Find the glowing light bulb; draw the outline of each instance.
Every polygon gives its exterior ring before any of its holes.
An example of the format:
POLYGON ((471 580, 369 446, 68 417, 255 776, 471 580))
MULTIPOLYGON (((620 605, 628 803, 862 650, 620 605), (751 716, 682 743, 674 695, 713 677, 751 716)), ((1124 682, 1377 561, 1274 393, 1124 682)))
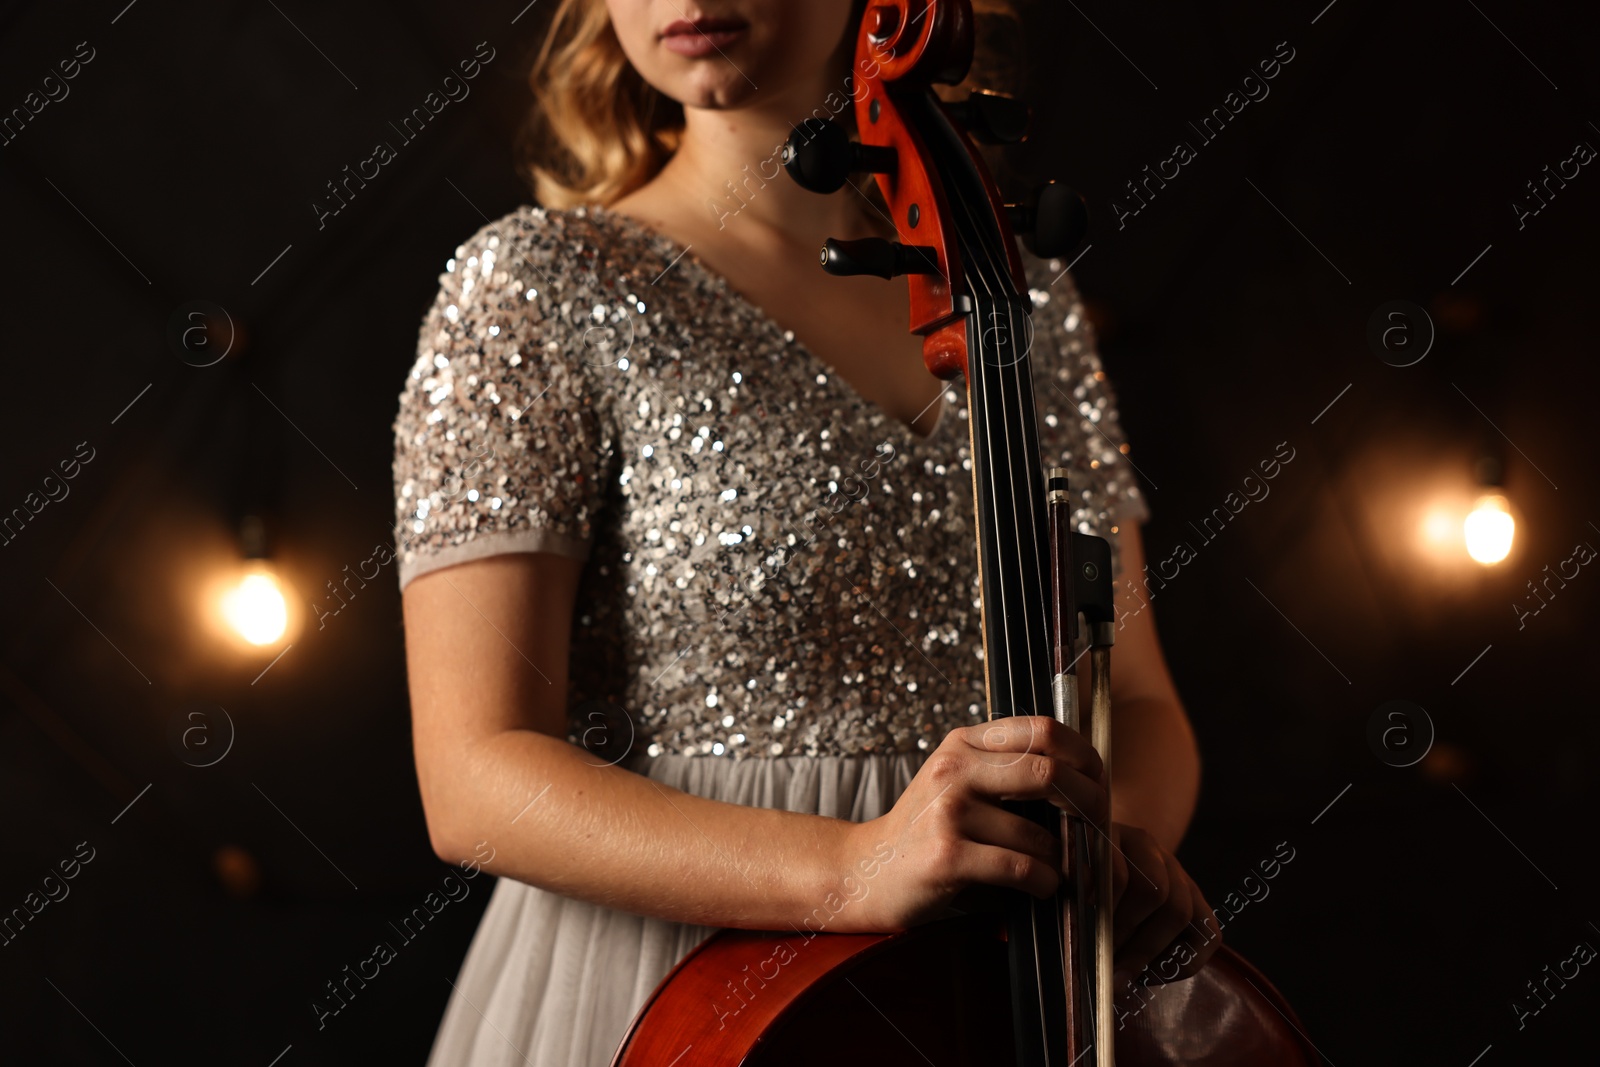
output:
POLYGON ((1512 546, 1515 529, 1515 521, 1509 510, 1506 497, 1496 494, 1485 494, 1478 499, 1473 510, 1466 518, 1463 527, 1468 554, 1477 562, 1484 565, 1491 565, 1506 559, 1512 546))
POLYGON ((222 595, 221 610, 229 625, 248 642, 255 645, 270 645, 284 635, 288 620, 287 604, 275 576, 266 564, 257 562, 238 584, 222 595))

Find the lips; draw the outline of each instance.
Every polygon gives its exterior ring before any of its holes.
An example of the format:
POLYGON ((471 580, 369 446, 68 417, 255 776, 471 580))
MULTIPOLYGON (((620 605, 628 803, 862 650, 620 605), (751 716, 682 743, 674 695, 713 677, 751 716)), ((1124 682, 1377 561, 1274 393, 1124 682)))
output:
POLYGON ((669 25, 660 35, 662 45, 672 52, 693 58, 717 55, 738 42, 748 32, 749 24, 745 20, 727 17, 702 17, 694 20, 678 20, 669 25))
POLYGON ((710 35, 741 30, 748 27, 748 23, 742 19, 726 17, 702 17, 695 20, 678 20, 669 25, 661 34, 663 38, 688 35, 710 35))

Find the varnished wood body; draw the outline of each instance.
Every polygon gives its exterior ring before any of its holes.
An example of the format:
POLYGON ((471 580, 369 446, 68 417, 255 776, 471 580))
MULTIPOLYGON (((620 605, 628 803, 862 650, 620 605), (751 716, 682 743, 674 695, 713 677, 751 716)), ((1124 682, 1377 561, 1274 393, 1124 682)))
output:
MULTIPOLYGON (((783 934, 737 930, 720 931, 690 953, 658 987, 636 1017, 611 1067, 880 1067, 930 1062, 941 1067, 1009 1067, 1013 1062, 1003 926, 998 915, 984 913, 939 921, 899 934, 783 934)), ((1115 1054, 1120 1067, 1313 1067, 1321 1063, 1290 1007, 1262 975, 1225 945, 1196 977, 1119 996, 1115 1054)))

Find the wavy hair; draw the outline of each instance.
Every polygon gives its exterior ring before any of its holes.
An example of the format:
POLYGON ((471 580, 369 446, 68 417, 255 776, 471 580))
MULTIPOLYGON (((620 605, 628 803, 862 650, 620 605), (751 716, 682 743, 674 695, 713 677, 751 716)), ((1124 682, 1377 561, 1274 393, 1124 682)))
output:
MULTIPOLYGON (((561 0, 527 77, 535 101, 515 141, 518 168, 540 205, 561 209, 590 204, 606 206, 650 182, 675 151, 685 122, 681 105, 649 85, 630 64, 613 29, 605 0, 561 0)), ((963 85, 980 83, 989 87, 1014 88, 1020 81, 1014 58, 1021 53, 1020 19, 1009 0, 973 0, 977 32, 976 53, 971 74, 963 85)), ((866 0, 856 0, 858 16, 866 0)), ((853 119, 853 110, 846 108, 843 116, 853 119)))

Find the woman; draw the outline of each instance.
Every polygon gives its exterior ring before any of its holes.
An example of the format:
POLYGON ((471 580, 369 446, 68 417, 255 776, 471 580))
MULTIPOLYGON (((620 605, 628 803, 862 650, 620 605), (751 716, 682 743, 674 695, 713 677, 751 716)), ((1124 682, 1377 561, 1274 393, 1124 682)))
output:
MULTIPOLYGON (((1040 796, 1104 825, 1107 803, 1098 756, 1076 735, 1041 715, 985 725, 964 390, 929 377, 905 321, 903 283, 822 275, 814 256, 824 237, 894 236, 874 204, 852 187, 819 197, 776 175, 771 161, 797 118, 830 111, 847 123, 857 5, 848 0, 565 0, 535 72, 543 125, 534 170, 539 201, 484 227, 457 250, 425 321, 396 424, 397 525, 418 777, 433 845, 442 859, 480 865, 501 878, 453 991, 430 1064, 604 1065, 652 988, 715 927, 888 932, 929 920, 984 886, 1053 892, 1062 860, 1053 843, 998 802, 1040 796), (844 895, 843 880, 868 855, 883 860, 871 882, 844 895)), ((1146 608, 1126 591, 1113 691, 1117 725, 1118 965, 1125 979, 1182 944, 1188 977, 1219 943, 1209 906, 1172 855, 1194 810, 1199 759, 1146 608)), ((1138 522, 1149 513, 1123 461, 1115 407, 1073 288, 1058 264, 1029 259, 1044 451, 1090 493, 1074 519, 1114 542, 1118 574, 1141 573, 1138 522)))

